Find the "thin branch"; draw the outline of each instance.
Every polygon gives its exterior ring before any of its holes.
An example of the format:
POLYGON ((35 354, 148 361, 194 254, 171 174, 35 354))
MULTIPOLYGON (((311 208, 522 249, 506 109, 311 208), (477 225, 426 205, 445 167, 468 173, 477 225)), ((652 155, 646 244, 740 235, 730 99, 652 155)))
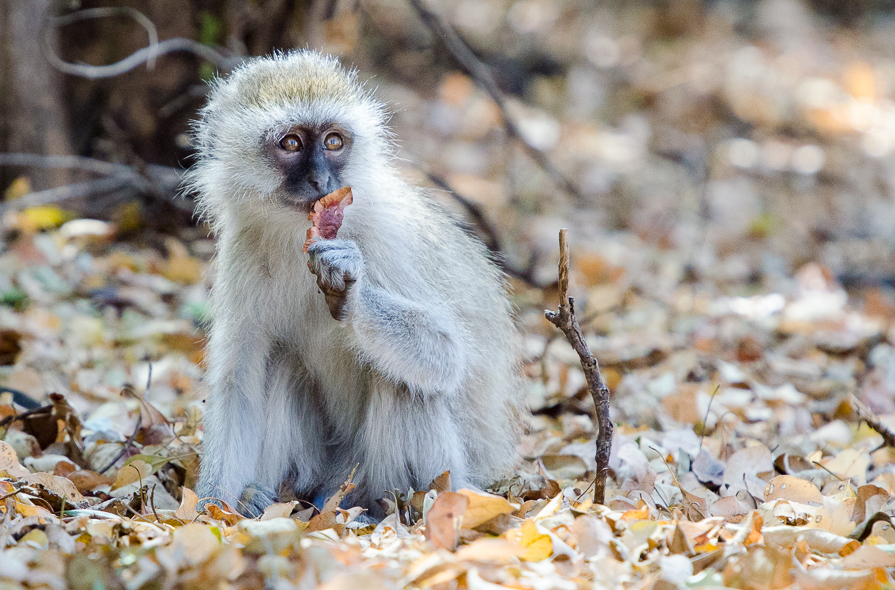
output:
POLYGON ((30 167, 39 168, 65 168, 81 170, 107 177, 30 193, 12 201, 0 202, 0 215, 9 210, 16 210, 63 201, 68 199, 112 192, 131 186, 142 194, 172 203, 176 207, 190 212, 192 208, 171 197, 180 183, 181 174, 177 169, 159 165, 142 165, 138 168, 130 165, 108 162, 87 157, 68 155, 47 155, 27 153, 0 153, 0 166, 30 167))
POLYGON ((137 420, 133 432, 121 450, 110 463, 102 469, 97 472, 103 474, 111 468, 121 458, 122 458, 134 442, 142 424, 142 412, 139 412, 137 420))
POLYGON ((90 79, 98 79, 115 77, 130 71, 145 63, 149 69, 153 68, 158 57, 166 54, 178 52, 187 52, 197 56, 211 63, 221 70, 228 71, 242 61, 242 57, 230 57, 211 47, 194 40, 186 38, 173 38, 159 42, 155 26, 150 19, 137 10, 127 7, 109 7, 82 10, 66 15, 49 19, 51 26, 44 29, 42 36, 44 54, 50 64, 61 72, 90 79), (140 49, 123 59, 112 64, 102 65, 77 64, 65 61, 54 53, 50 39, 50 33, 57 27, 61 27, 79 21, 110 17, 120 15, 128 16, 135 19, 147 32, 149 39, 148 46, 140 49))
POLYGON ((81 170, 104 176, 137 174, 131 166, 109 162, 87 157, 70 155, 47 155, 28 153, 0 153, 0 166, 34 167, 39 168, 64 168, 81 170))
POLYGON ((535 264, 531 264, 525 269, 519 269, 509 264, 506 260, 498 232, 478 203, 471 200, 462 195, 443 177, 426 170, 422 171, 434 185, 446 192, 464 209, 474 225, 480 230, 484 245, 495 255, 494 260, 503 271, 509 276, 523 281, 533 287, 542 289, 547 286, 538 282, 534 275, 535 264))
POLYGON ((608 475, 613 429, 609 409, 610 393, 601 375, 597 359, 591 354, 582 334, 575 312, 574 299, 568 296, 569 277, 569 268, 568 229, 562 229, 559 234, 560 244, 559 280, 560 305, 557 311, 545 310, 545 317, 563 333, 578 355, 585 375, 587 387, 594 402, 599 429, 596 440, 596 450, 595 457, 597 466, 594 484, 594 503, 604 504, 606 480, 608 475))
POLYGON ((476 56, 452 26, 424 4, 423 0, 408 0, 425 25, 444 42, 447 49, 476 82, 482 88, 487 92, 500 110, 504 125, 509 135, 519 141, 525 151, 553 180, 561 189, 579 201, 583 200, 582 194, 572 181, 556 168, 547 154, 527 141, 508 111, 506 100, 489 67, 476 56))
POLYGON ((115 191, 132 184, 132 177, 112 176, 79 183, 66 185, 27 194, 20 198, 0 203, 0 214, 10 210, 19 210, 32 207, 47 205, 74 198, 83 197, 115 191))

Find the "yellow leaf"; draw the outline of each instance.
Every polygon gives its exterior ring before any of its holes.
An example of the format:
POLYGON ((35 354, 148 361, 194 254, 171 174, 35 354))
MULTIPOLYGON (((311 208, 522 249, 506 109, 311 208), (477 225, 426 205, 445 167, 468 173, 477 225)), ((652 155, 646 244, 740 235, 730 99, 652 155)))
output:
POLYGON ((535 524, 534 520, 529 519, 524 521, 521 528, 522 534, 520 542, 525 551, 522 559, 526 561, 540 561, 551 556, 553 549, 552 542, 549 536, 540 532, 535 524))
POLYGON ((202 280, 202 265, 199 259, 190 256, 188 251, 182 243, 170 237, 166 242, 169 252, 169 257, 162 270, 162 274, 168 279, 181 284, 193 284, 202 280))
POLYGON ((54 206, 38 206, 25 209, 19 213, 19 223, 23 230, 39 230, 55 228, 75 217, 72 213, 54 206))
POLYGON ((21 502, 16 499, 16 512, 26 517, 33 516, 44 517, 53 514, 48 510, 40 506, 28 504, 21 502))
POLYGON ((143 226, 142 213, 142 207, 140 201, 130 201, 116 208, 112 215, 117 231, 123 233, 139 230, 143 226))
POLYGON ((19 543, 26 543, 37 548, 44 549, 48 547, 49 542, 46 533, 39 529, 33 529, 19 540, 19 543))
POLYGON ((467 529, 472 529, 501 514, 508 514, 514 512, 514 507, 505 499, 499 496, 477 492, 466 489, 460 489, 457 493, 466 497, 469 502, 463 516, 462 528, 467 529))
POLYGON ((12 182, 4 192, 4 201, 11 201, 22 197, 34 191, 28 177, 22 176, 12 181, 12 182))

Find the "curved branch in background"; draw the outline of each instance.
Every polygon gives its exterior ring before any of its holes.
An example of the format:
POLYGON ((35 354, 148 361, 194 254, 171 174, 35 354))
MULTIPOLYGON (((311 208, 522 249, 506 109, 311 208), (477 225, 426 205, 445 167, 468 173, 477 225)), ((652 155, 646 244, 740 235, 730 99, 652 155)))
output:
POLYGON ((100 175, 111 175, 118 174, 139 176, 133 168, 127 165, 108 162, 88 157, 69 155, 45 155, 25 153, 0 153, 0 166, 9 166, 47 168, 60 168, 75 169, 100 175))
POLYGON ((504 126, 508 134, 519 142, 525 151, 553 180, 562 190, 579 201, 583 201, 583 196, 575 184, 556 168, 546 153, 529 143, 521 133, 516 123, 508 112, 505 98, 488 66, 479 59, 455 30, 443 19, 424 4, 423 0, 408 0, 426 26, 443 41, 448 50, 479 86, 487 92, 500 110, 504 126))
POLYGON ((24 153, 0 153, 0 166, 9 166, 43 168, 65 168, 82 170, 105 177, 80 183, 70 184, 30 193, 12 201, 0 202, 0 215, 9 210, 19 210, 31 207, 50 204, 74 198, 113 192, 126 187, 132 187, 139 192, 173 204, 176 208, 191 212, 193 207, 180 203, 178 199, 170 198, 180 184, 180 174, 176 169, 158 165, 147 165, 142 167, 143 174, 134 167, 80 156, 52 156, 24 153))
POLYGON ((45 29, 42 36, 42 44, 45 56, 51 65, 63 73, 91 79, 111 78, 126 73, 145 63, 150 70, 159 56, 180 51, 191 53, 215 65, 219 70, 228 71, 240 63, 243 58, 228 56, 211 47, 194 40, 185 38, 174 38, 159 42, 156 30, 150 19, 135 9, 127 7, 86 9, 48 20, 52 26, 45 29), (146 30, 149 37, 149 45, 112 64, 102 65, 76 64, 65 61, 55 54, 48 40, 49 33, 56 28, 79 21, 121 15, 128 16, 135 19, 146 30))
MULTIPOLYGON (((73 23, 82 21, 119 16, 130 17, 147 31, 149 48, 156 48, 159 42, 157 29, 152 20, 136 9, 129 7, 100 7, 81 10, 65 15, 55 17, 51 19, 56 28, 63 27, 73 23)), ((154 51, 147 60, 147 69, 154 69, 157 55, 154 51)))
POLYGON ((533 251, 528 267, 524 269, 517 268, 509 264, 503 250, 498 232, 479 204, 462 195, 443 177, 427 170, 422 170, 432 184, 444 191, 462 207, 471 221, 472 225, 478 229, 483 243, 494 256, 494 261, 508 276, 518 279, 533 287, 542 289, 548 286, 539 282, 535 276, 537 257, 533 251))
POLYGON ((19 210, 28 208, 48 205, 69 199, 90 196, 115 191, 132 184, 133 179, 125 176, 111 176, 79 183, 69 184, 49 189, 29 193, 15 200, 0 203, 0 215, 8 210, 19 210))

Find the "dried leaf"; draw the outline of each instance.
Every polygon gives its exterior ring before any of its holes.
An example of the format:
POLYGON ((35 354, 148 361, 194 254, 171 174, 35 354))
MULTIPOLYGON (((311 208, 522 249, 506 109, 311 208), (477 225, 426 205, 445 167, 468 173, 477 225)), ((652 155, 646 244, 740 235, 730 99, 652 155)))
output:
POLYGON ((550 536, 539 531, 537 524, 531 519, 527 519, 522 523, 520 543, 525 550, 522 559, 526 561, 540 561, 551 556, 553 552, 553 544, 550 536))
POLYGON ((468 505, 463 515, 462 528, 467 529, 473 529, 497 516, 501 514, 511 514, 515 509, 507 500, 502 497, 466 489, 461 489, 457 493, 466 497, 468 501, 468 505))
POLYGON ((28 484, 39 484, 45 487, 49 491, 70 503, 79 502, 84 499, 72 481, 67 478, 58 476, 44 472, 38 472, 22 477, 21 481, 28 484))
POLYGON ((469 505, 469 499, 463 494, 451 492, 441 492, 436 498, 426 515, 426 526, 425 531, 426 539, 436 547, 452 550, 456 549, 459 539, 459 532, 463 524, 464 513, 469 505))
POLYGON ((181 491, 182 493, 182 498, 180 506, 174 511, 174 516, 179 519, 186 522, 193 522, 198 516, 198 512, 195 510, 198 503, 198 496, 189 488, 183 487, 181 491))
POLYGON ((0 471, 4 471, 15 477, 23 477, 29 475, 30 471, 20 464, 15 451, 12 446, 5 442, 0 441, 0 471))
POLYGON ((289 502, 272 504, 265 509, 260 519, 261 521, 277 518, 285 518, 290 516, 293 510, 298 503, 297 501, 293 501, 289 502))
POLYGON ((139 481, 151 475, 152 471, 152 466, 141 460, 136 460, 121 468, 112 486, 112 491, 122 487, 139 481))
POLYGON ((204 563, 217 554, 221 547, 221 540, 208 526, 197 523, 191 523, 174 530, 172 543, 169 549, 177 555, 182 555, 187 564, 194 566, 204 563))

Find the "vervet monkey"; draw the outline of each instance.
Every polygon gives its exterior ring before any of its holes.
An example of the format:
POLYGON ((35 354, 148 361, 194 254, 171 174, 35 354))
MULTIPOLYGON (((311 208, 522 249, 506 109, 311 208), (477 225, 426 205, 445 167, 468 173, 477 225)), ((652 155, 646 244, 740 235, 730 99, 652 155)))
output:
POLYGON ((207 349, 209 395, 205 420, 204 454, 197 491, 200 497, 220 499, 254 516, 276 500, 282 482, 290 482, 298 498, 311 499, 330 496, 356 467, 356 489, 347 501, 368 508, 372 517, 384 516, 376 501, 394 490, 423 489, 438 475, 449 469, 453 488, 487 485, 512 465, 519 400, 517 333, 501 275, 483 246, 422 190, 403 181, 396 170, 385 108, 336 59, 305 50, 250 60, 214 85, 194 131, 198 158, 186 181, 218 239, 216 273, 212 295, 213 324, 207 349), (309 210, 324 194, 349 185, 354 195, 336 239, 316 239, 303 254, 309 210))

